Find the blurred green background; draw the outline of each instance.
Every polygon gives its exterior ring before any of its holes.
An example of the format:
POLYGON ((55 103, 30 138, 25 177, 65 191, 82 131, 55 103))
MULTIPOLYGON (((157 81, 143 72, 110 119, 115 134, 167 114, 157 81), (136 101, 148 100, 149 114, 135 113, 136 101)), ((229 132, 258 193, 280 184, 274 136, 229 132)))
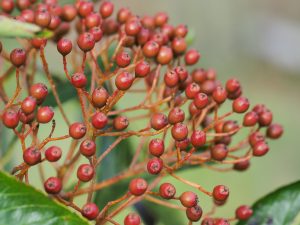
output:
MULTIPOLYGON (((114 2, 117 8, 126 6, 139 15, 153 15, 160 10, 169 13, 171 23, 175 25, 182 23, 187 24, 194 39, 193 46, 200 51, 202 57, 198 66, 206 68, 214 68, 217 72, 219 79, 224 83, 228 78, 235 77, 239 79, 243 85, 244 95, 248 97, 253 105, 259 103, 265 103, 273 112, 275 121, 284 125, 285 133, 279 141, 270 141, 271 150, 266 157, 252 159, 250 169, 243 173, 235 172, 220 173, 201 168, 188 171, 180 172, 181 176, 200 184, 210 191, 216 184, 226 184, 231 190, 230 198, 225 207, 220 207, 217 215, 229 217, 233 216, 235 208, 241 204, 251 204, 261 197, 280 186, 300 179, 299 149, 300 121, 299 117, 300 103, 300 18, 299 14, 300 2, 296 0, 271 0, 267 1, 253 0, 249 1, 231 0, 167 0, 163 1, 155 0, 123 0, 114 2)), ((69 101, 66 105, 73 121, 79 118, 76 101, 69 101)), ((210 199, 200 193, 200 204, 206 211, 210 209, 211 203, 210 199)), ((65 134, 66 128, 63 123, 59 123, 59 129, 55 132, 57 136, 65 134)), ((59 71, 63 68, 56 66, 58 54, 50 62, 54 71, 59 71)), ((178 193, 192 188, 177 183, 178 193)), ((53 57, 55 49, 47 46, 48 54, 53 57)), ((125 212, 118 217, 117 221, 122 222, 125 212)), ((56 120, 61 121, 60 115, 56 109, 56 120)), ((45 136, 50 128, 45 126, 45 134, 45 136)), ((61 147, 67 147, 67 143, 61 143, 61 147)), ((121 102, 125 105, 132 104, 132 102, 121 102)), ((42 185, 37 181, 33 181, 39 186, 42 185)), ((169 180, 176 183, 174 179, 169 180)))

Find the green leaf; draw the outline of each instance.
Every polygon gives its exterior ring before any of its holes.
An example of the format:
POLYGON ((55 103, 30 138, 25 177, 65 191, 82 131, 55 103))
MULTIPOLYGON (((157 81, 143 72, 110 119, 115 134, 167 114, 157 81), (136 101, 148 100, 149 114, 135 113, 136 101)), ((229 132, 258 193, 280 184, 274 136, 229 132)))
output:
POLYGON ((38 32, 42 29, 39 26, 32 24, 24 22, 21 22, 14 19, 10 19, 10 18, 4 16, 0 16, 0 37, 10 37, 17 38, 15 37, 31 38, 35 36, 37 32, 38 32))
POLYGON ((252 217, 247 221, 240 221, 237 225, 292 225, 290 224, 296 225, 300 224, 299 220, 295 221, 300 212, 300 181, 291 184, 283 187, 269 194, 256 202, 253 206, 254 213, 252 217))
POLYGON ((20 182, 19 182, 12 177, 0 172, 0 225, 42 225, 40 224, 49 225, 88 225, 88 222, 84 219, 80 217, 63 206, 55 202, 40 192, 36 190, 32 187, 20 182))

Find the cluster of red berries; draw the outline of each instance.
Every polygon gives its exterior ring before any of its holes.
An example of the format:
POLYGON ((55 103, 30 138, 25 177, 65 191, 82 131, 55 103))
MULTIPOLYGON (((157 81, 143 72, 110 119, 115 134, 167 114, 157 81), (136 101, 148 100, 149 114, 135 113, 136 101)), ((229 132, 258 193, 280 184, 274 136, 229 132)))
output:
MULTIPOLYGON (((186 165, 200 165, 217 170, 233 170, 243 171, 247 169, 253 156, 264 156, 269 150, 266 140, 279 138, 283 132, 282 126, 273 122, 272 112, 262 104, 255 105, 249 112, 250 102, 243 94, 241 85, 237 79, 230 79, 223 85, 217 78, 215 70, 199 68, 189 71, 188 66, 194 65, 200 60, 200 54, 194 49, 188 49, 185 37, 189 33, 186 25, 171 26, 168 22, 168 14, 160 12, 153 16, 136 16, 127 8, 120 8, 113 19, 114 4, 108 1, 102 1, 99 5, 87 0, 77 0, 75 4, 60 5, 57 0, 45 0, 41 3, 37 3, 33 0, 2 0, 0 6, 4 15, 13 18, 10 14, 16 6, 19 13, 14 19, 38 25, 43 29, 53 30, 52 40, 56 43, 57 49, 63 58, 63 70, 70 83, 77 92, 84 121, 69 122, 62 106, 44 54, 47 39, 39 37, 29 40, 25 49, 15 48, 7 58, 0 42, 3 58, 11 63, 16 70, 17 87, 14 96, 9 99, 1 85, 0 98, 5 107, 0 112, 2 124, 13 130, 22 142, 24 162, 13 170, 21 181, 27 176, 29 168, 44 161, 55 162, 60 160, 64 151, 57 146, 45 147, 49 142, 71 138, 75 144, 67 154, 68 160, 60 166, 56 165, 57 175, 47 179, 44 184, 46 192, 53 195, 64 204, 80 194, 90 194, 99 189, 95 182, 96 168, 111 150, 123 140, 132 136, 142 136, 129 171, 123 171, 124 177, 136 175, 146 171, 150 174, 160 177, 169 175, 212 198, 216 207, 225 204, 229 196, 229 188, 224 185, 216 185, 211 192, 197 184, 176 175, 175 172, 186 165), (52 137, 55 128, 54 113, 52 107, 43 105, 49 90, 45 84, 33 82, 32 77, 25 80, 29 95, 18 102, 20 91, 19 73, 29 74, 27 65, 37 58, 26 57, 39 51, 44 70, 61 113, 69 129, 68 134, 61 137, 52 137), (145 98, 135 106, 116 110, 115 107, 125 94, 136 91, 134 88, 139 81, 144 81, 143 90, 145 98), (80 155, 88 158, 88 163, 79 165, 77 171, 78 183, 72 192, 64 192, 63 188, 67 171, 73 168, 80 155), (142 110, 148 110, 146 127, 137 131, 127 130, 129 124, 137 118, 126 116, 132 111, 142 110), (96 137, 114 136, 119 137, 100 156, 96 156, 97 150, 96 137), (37 139, 38 126, 53 121, 51 134, 41 142, 37 139), (234 146, 231 141, 241 129, 248 129, 248 135, 234 146), (227 101, 231 104, 233 110, 223 115, 219 115, 220 109, 227 101), (75 42, 65 36, 72 30, 73 20, 77 34, 75 42), (72 64, 73 72, 70 76, 67 66, 67 55, 72 55, 72 64), (243 121, 228 119, 233 114, 243 114, 243 121), (91 182, 88 190, 78 189, 81 182, 91 182), (143 159, 140 154, 144 147, 144 143, 148 144, 148 153, 143 159), (242 156, 235 156, 235 152, 248 147, 248 151, 242 156), (26 148, 25 139, 32 137, 32 145, 26 148), (84 69, 86 64, 93 68, 91 74, 84 69), (114 55, 109 54, 108 49, 114 45, 114 55), (97 58, 102 58, 103 68, 99 64, 97 58), (72 155, 78 144, 78 154, 72 155), (219 168, 218 165, 231 166, 227 168, 219 168)), ((198 193, 188 191, 176 196, 176 187, 170 183, 162 183, 156 193, 146 179, 138 177, 130 181, 128 191, 123 198, 109 203, 101 212, 95 203, 89 201, 81 207, 77 207, 73 202, 66 204, 77 210, 85 217, 91 220, 106 221, 109 207, 133 196, 137 199, 152 195, 160 199, 154 202, 167 206, 172 203, 164 204, 168 200, 179 201, 184 209, 191 224, 201 219, 203 211, 198 201, 198 193)), ((252 215, 252 209, 244 205, 237 208, 235 217, 230 219, 204 216, 201 225, 226 225, 233 219, 246 220, 252 215)), ((135 213, 129 213, 124 220, 125 225, 141 225, 141 218, 135 213)), ((118 182, 124 178, 117 174, 113 182, 118 182)))

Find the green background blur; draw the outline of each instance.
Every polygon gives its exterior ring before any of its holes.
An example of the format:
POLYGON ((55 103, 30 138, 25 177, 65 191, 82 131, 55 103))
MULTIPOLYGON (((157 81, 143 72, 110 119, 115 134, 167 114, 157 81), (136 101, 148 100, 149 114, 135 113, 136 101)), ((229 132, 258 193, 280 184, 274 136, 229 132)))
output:
MULTIPOLYGON (((229 78, 234 77, 238 78, 243 85, 244 95, 248 97, 253 105, 259 103, 265 103, 273 112, 275 121, 283 124, 285 131, 283 137, 279 140, 269 142, 271 149, 267 156, 260 158, 252 159, 250 169, 243 173, 235 172, 220 173, 201 168, 182 172, 181 176, 200 184, 210 191, 217 184, 226 184, 231 190, 230 198, 225 207, 220 207, 217 215, 229 217, 233 216, 235 208, 241 204, 251 204, 259 198, 280 186, 300 179, 299 149, 300 121, 299 117, 300 103, 299 99, 300 95, 300 2, 296 0, 271 0, 267 1, 253 0, 244 1, 238 0, 167 0, 163 1, 155 0, 119 0, 114 2, 117 8, 127 6, 140 15, 153 15, 160 10, 169 13, 171 23, 175 25, 182 23, 187 24, 194 40, 192 46, 199 50, 202 56, 198 66, 206 68, 213 68, 217 71, 218 77, 223 83, 229 78)), ((78 119, 78 114, 77 106, 73 100, 65 104, 73 120, 78 119)), ((50 64, 54 70, 62 70, 57 65, 57 52, 54 58, 55 48, 47 47, 48 53, 52 58, 50 64)), ((200 204, 206 212, 211 208, 211 202, 209 198, 200 193, 200 204)), ((192 189, 171 179, 178 186, 178 193, 192 189)), ((59 128, 56 135, 65 134, 66 129, 63 124, 59 122, 59 128)), ((60 113, 56 110, 56 120, 61 121, 60 113)), ((118 217, 117 221, 121 222, 125 212, 118 217)), ((67 144, 61 143, 60 147, 67 147, 67 144)), ((38 186, 42 185, 37 181, 33 181, 38 186)), ((47 134, 49 127, 45 127, 45 132, 47 134)), ((127 105, 133 101, 121 103, 127 105)))

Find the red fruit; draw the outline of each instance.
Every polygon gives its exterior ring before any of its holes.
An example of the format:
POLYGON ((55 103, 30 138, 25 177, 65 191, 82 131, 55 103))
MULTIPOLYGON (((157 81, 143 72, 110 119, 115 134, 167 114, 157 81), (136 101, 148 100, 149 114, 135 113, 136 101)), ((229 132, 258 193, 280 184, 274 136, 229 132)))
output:
POLYGON ((189 84, 188 84, 186 88, 185 89, 185 95, 186 95, 188 99, 194 99, 196 95, 200 92, 200 86, 197 84, 193 82, 189 84))
POLYGON ((41 163, 41 154, 40 150, 35 147, 30 147, 26 149, 23 153, 23 159, 26 164, 32 166, 38 164, 40 161, 41 163))
POLYGON ((188 129, 186 125, 182 123, 177 123, 172 127, 171 132, 173 139, 175 139, 177 141, 181 141, 187 138, 188 134, 188 129))
POLYGON ((198 147, 199 147, 203 146, 206 142, 206 133, 204 131, 197 130, 193 131, 193 132, 191 136, 191 142, 193 146, 197 148, 198 147))
POLYGON ((115 84, 118 89, 124 91, 128 90, 132 85, 134 80, 134 76, 132 74, 125 71, 122 72, 118 75, 117 76, 115 80, 115 84))
POLYGON ((201 109, 200 111, 195 105, 194 102, 191 102, 189 105, 189 112, 191 116, 197 115, 201 113, 201 109))
POLYGON ((197 84, 201 84, 202 83, 207 79, 206 72, 203 68, 199 68, 201 69, 195 69, 192 73, 192 75, 193 81, 197 83, 197 84))
POLYGON ((129 190, 132 195, 139 196, 143 195, 146 191, 148 187, 148 185, 146 181, 142 178, 136 178, 131 180, 129 186, 129 190))
POLYGON ((215 160, 221 161, 225 159, 226 158, 228 154, 228 150, 226 145, 222 144, 218 144, 212 147, 210 153, 211 151, 211 157, 215 160))
POLYGON ((254 147, 256 143, 261 142, 259 141, 263 141, 265 140, 265 136, 259 132, 257 131, 258 132, 253 132, 249 137, 249 142, 252 147, 254 147))
POLYGON ((180 149, 182 151, 188 150, 186 149, 188 148, 190 143, 190 139, 188 138, 187 138, 181 141, 176 141, 175 143, 176 147, 180 149))
POLYGON ((125 31, 126 35, 130 36, 134 36, 138 35, 138 34, 140 31, 142 27, 140 22, 139 20, 134 18, 135 19, 129 19, 125 24, 125 31))
POLYGON ((69 135, 74 139, 80 139, 85 136, 87 130, 85 125, 84 124, 79 122, 74 122, 76 123, 71 124, 69 128, 69 135))
POLYGON ((213 196, 214 200, 222 202, 226 201, 229 195, 229 188, 223 185, 218 185, 214 187, 213 192, 213 196))
POLYGON ((1 9, 6 13, 11 13, 13 11, 14 7, 14 1, 12 0, 2 0, 1 3, 1 9))
POLYGON ((62 189, 62 183, 60 179, 56 177, 51 177, 47 179, 44 183, 44 187, 46 192, 50 194, 58 194, 62 189))
POLYGON ((188 65, 193 65, 197 63, 200 58, 200 54, 194 49, 190 49, 192 50, 187 51, 185 55, 185 63, 188 65))
POLYGON ((91 122, 94 128, 98 129, 102 129, 107 125, 108 119, 106 115, 104 113, 100 112, 96 112, 92 117, 92 118, 91 122))
POLYGON ((182 122, 185 120, 185 114, 183 110, 178 107, 173 108, 169 113, 168 116, 168 122, 173 125, 174 124, 182 122))
POLYGON ((102 22, 101 16, 97 13, 93 12, 89 14, 85 19, 85 24, 88 29, 92 29, 91 28, 100 26, 102 22))
POLYGON ((173 57, 173 53, 171 48, 167 46, 162 46, 159 51, 157 55, 156 59, 159 64, 164 65, 168 64, 172 61, 173 57))
POLYGON ((166 72, 164 76, 164 81, 166 85, 167 86, 171 88, 172 88, 178 85, 179 81, 179 77, 177 73, 173 70, 170 70, 166 72))
POLYGON ((114 4, 108 1, 106 1, 102 3, 99 10, 100 13, 103 18, 106 18, 112 15, 114 8, 114 4))
POLYGON ((266 134, 267 132, 267 137, 271 138, 272 139, 278 139, 283 133, 283 127, 279 124, 271 124, 268 128, 266 134))
POLYGON ((77 43, 79 47, 82 51, 87 52, 93 49, 95 44, 95 40, 93 35, 91 33, 87 32, 80 34, 77 40, 77 43))
POLYGON ((141 220, 138 214, 134 213, 130 213, 125 217, 124 221, 124 225, 139 225, 141 224, 141 220))
POLYGON ((214 100, 217 104, 222 104, 227 98, 227 92, 225 88, 218 86, 218 88, 217 86, 213 92, 212 96, 214 100))
POLYGON ((252 216, 253 212, 253 211, 249 206, 243 205, 241 206, 240 206, 236 209, 235 214, 236 214, 236 218, 240 220, 246 220, 248 219, 252 216))
POLYGON ((116 117, 113 121, 113 126, 115 130, 119 131, 123 130, 127 128, 129 124, 129 121, 127 117, 125 116, 120 116, 116 117))
POLYGON ((83 88, 85 87, 87 83, 87 79, 85 75, 86 74, 84 74, 80 72, 76 73, 71 76, 71 82, 74 87, 79 88, 83 88))
POLYGON ((190 191, 185 191, 187 192, 183 192, 179 198, 180 201, 183 206, 189 208, 196 206, 198 202, 198 197, 195 193, 190 191))
POLYGON ((262 156, 266 154, 269 150, 269 148, 267 144, 267 143, 264 142, 264 141, 260 141, 256 143, 253 147, 253 155, 256 156, 262 156))
POLYGON ((34 20, 37 25, 43 28, 44 28, 48 27, 51 21, 51 14, 47 11, 38 11, 35 13, 35 17, 34 20))
POLYGON ((234 164, 233 169, 239 171, 243 171, 249 168, 250 164, 250 161, 248 160, 244 160, 242 161, 241 161, 237 163, 234 164))
POLYGON ((163 12, 160 12, 156 14, 154 18, 155 22, 155 24, 156 26, 161 27, 168 22, 168 16, 167 14, 163 12))
POLYGON ((162 113, 156 113, 152 115, 150 122, 152 128, 156 130, 160 130, 164 128, 164 127, 168 125, 168 120, 166 115, 162 113))
POLYGON ((26 124, 30 124, 35 118, 35 114, 34 112, 30 114, 27 115, 21 111, 19 111, 19 119, 22 123, 26 124))
POLYGON ((159 50, 159 44, 154 41, 148 41, 143 47, 142 51, 143 51, 144 56, 150 58, 154 57, 158 54, 159 50))
POLYGON ((31 44, 34 48, 39 49, 42 47, 45 47, 47 43, 47 39, 41 38, 35 38, 31 40, 31 44))
POLYGON ((237 92, 241 87, 241 86, 238 80, 233 78, 231 79, 229 79, 226 83, 226 88, 227 92, 232 93, 237 92))
POLYGON ((221 218, 218 219, 217 218, 214 222, 214 225, 230 225, 229 221, 225 219, 221 218))
POLYGON ((54 112, 52 108, 48 106, 42 106, 44 107, 40 107, 37 112, 37 122, 42 123, 46 123, 50 122, 53 118, 54 114, 54 112))
POLYGON ((26 22, 30 23, 34 23, 34 11, 30 9, 26 9, 21 12, 21 16, 26 22))
POLYGON ((232 104, 232 108, 234 112, 238 113, 242 113, 246 112, 249 108, 250 104, 248 99, 244 97, 240 97, 236 99, 235 99, 232 104))
POLYGON ((89 181, 93 178, 94 174, 94 168, 89 164, 83 164, 79 166, 77 170, 77 177, 80 181, 84 182, 88 182, 89 181))
POLYGON ((252 111, 248 112, 244 115, 243 123, 243 126, 252 126, 256 125, 256 122, 257 124, 259 118, 256 112, 252 111))
POLYGON ((150 67, 149 63, 145 61, 142 61, 138 63, 135 68, 135 76, 138 77, 146 77, 150 72, 150 67))
POLYGON ((80 153, 85 156, 88 157, 93 156, 95 154, 96 150, 96 144, 93 140, 87 139, 85 139, 85 140, 81 142, 80 146, 79 150, 80 148, 80 153))
POLYGON ((99 213, 99 210, 96 204, 92 203, 89 203, 85 204, 82 208, 81 212, 82 216, 83 216, 88 219, 91 220, 95 220, 99 213))
POLYGON ((53 15, 52 15, 50 23, 48 27, 50 30, 54 30, 58 28, 61 23, 61 20, 59 16, 53 15))
POLYGON ((21 11, 25 9, 30 7, 31 3, 30 0, 17 0, 16 2, 17 8, 21 11))
POLYGON ((188 72, 185 67, 180 66, 176 66, 178 67, 175 67, 174 71, 175 69, 175 71, 178 75, 181 82, 184 82, 188 77, 188 72))
POLYGON ((57 44, 57 49, 61 55, 65 56, 69 54, 72 50, 72 43, 69 39, 63 38, 59 40, 57 44))
POLYGON ((85 17, 92 13, 94 9, 94 5, 93 2, 87 1, 81 1, 79 4, 78 10, 78 14, 82 17, 85 17))
POLYGON ((272 123, 273 117, 273 115, 271 111, 267 110, 259 114, 259 119, 258 121, 260 126, 268 126, 272 123))
POLYGON ((214 220, 211 218, 204 218, 201 223, 201 225, 215 225, 214 220))
POLYGON ((159 189, 159 193, 162 198, 167 199, 171 199, 175 196, 176 192, 176 190, 175 186, 169 183, 164 183, 160 185, 159 189))
POLYGON ((154 156, 159 157, 164 153, 165 146, 164 145, 164 141, 161 139, 152 139, 149 143, 149 150, 150 154, 154 156))
POLYGON ((37 84, 33 84, 30 88, 30 95, 36 99, 38 104, 42 103, 44 99, 45 99, 48 94, 48 89, 44 84, 40 83, 35 83, 37 84))
POLYGON ((194 98, 194 101, 193 101, 195 105, 198 109, 202 109, 206 107, 207 106, 209 102, 208 97, 205 93, 197 93, 194 98))
POLYGON ((147 29, 142 27, 139 32, 136 36, 137 43, 140 45, 143 45, 149 40, 151 32, 150 34, 150 31, 147 29))
POLYGON ((182 24, 181 24, 177 26, 174 31, 175 32, 175 36, 177 37, 181 37, 184 38, 187 34, 188 33, 188 29, 186 25, 182 24))
POLYGON ((155 175, 160 173, 163 168, 163 160, 159 158, 153 158, 149 160, 147 164, 147 171, 151 174, 155 175))
POLYGON ((45 156, 47 160, 51 162, 55 162, 59 160, 61 158, 62 152, 61 148, 56 146, 52 146, 48 148, 45 151, 45 156))
POLYGON ((90 29, 89 32, 94 36, 95 42, 97 42, 101 40, 103 36, 103 32, 101 28, 99 27, 94 27, 90 29))
POLYGON ((196 222, 199 221, 203 213, 202 208, 200 206, 196 205, 196 206, 189 208, 186 209, 186 213, 187 217, 190 221, 196 222))
POLYGON ((123 52, 119 52, 116 56, 116 63, 119 67, 123 68, 129 65, 131 61, 131 59, 130 55, 126 52, 122 51, 123 52))
POLYGON ((62 11, 62 19, 68 22, 72 21, 76 16, 77 14, 77 10, 75 6, 70 4, 67 4, 63 6, 62 11))
POLYGON ((25 64, 26 60, 26 54, 25 50, 18 48, 17 48, 13 50, 12 51, 10 54, 10 60, 15 67, 19 67, 25 64))
POLYGON ((131 15, 131 14, 130 10, 127 8, 123 8, 119 9, 119 10, 117 14, 117 19, 120 24, 122 24, 126 22, 128 18, 129 19, 131 15))
POLYGON ((187 48, 187 44, 184 38, 174 38, 171 44, 172 48, 172 50, 173 50, 175 54, 179 55, 184 53, 185 52, 187 48))
POLYGON ((94 90, 92 94, 92 102, 94 106, 98 108, 102 108, 106 104, 107 100, 109 97, 109 95, 107 91, 104 87, 99 87, 95 89, 94 90))
POLYGON ((19 117, 18 112, 15 111, 11 109, 7 109, 3 114, 2 117, 2 121, 4 125, 8 128, 9 128, 13 129, 17 127, 19 122, 19 117))

